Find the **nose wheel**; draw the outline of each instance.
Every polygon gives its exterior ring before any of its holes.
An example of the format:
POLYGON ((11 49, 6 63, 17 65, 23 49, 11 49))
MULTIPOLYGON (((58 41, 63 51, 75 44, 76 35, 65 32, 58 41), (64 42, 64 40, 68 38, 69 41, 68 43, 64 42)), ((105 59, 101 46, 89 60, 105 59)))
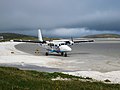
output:
POLYGON ((67 57, 67 53, 65 52, 64 56, 67 57))
POLYGON ((61 56, 67 57, 67 52, 61 52, 61 56))
POLYGON ((63 54, 65 53, 61 52, 61 56, 65 55, 63 54))
MULTIPOLYGON (((64 53, 63 51, 61 54, 61 56, 67 57, 67 52, 64 53)), ((47 56, 50 54, 47 52, 44 54, 47 56)))
POLYGON ((47 52, 45 54, 47 57, 49 53, 47 52))

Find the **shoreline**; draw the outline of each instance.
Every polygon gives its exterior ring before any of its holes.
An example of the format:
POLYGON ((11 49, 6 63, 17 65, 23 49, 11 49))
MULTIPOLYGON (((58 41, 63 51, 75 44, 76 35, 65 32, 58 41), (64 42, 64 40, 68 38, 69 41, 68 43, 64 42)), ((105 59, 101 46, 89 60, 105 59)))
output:
POLYGON ((88 77, 93 79, 99 81, 105 82, 105 80, 109 80, 110 82, 111 83, 120 84, 120 76, 119 78, 120 74, 120 70, 118 71, 114 71, 103 73, 102 73, 98 71, 83 71, 69 72, 63 72, 63 73, 71 75, 76 76, 88 77))

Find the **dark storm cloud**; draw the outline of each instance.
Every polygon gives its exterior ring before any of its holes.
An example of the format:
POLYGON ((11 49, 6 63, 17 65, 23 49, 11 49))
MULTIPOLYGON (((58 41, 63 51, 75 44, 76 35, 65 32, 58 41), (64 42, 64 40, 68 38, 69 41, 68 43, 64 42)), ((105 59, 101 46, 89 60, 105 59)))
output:
POLYGON ((120 1, 118 0, 0 0, 0 30, 5 31, 3 30, 8 30, 12 31, 17 30, 20 32, 20 30, 34 30, 40 28, 41 28, 45 30, 44 32, 49 29, 49 33, 53 31, 56 31, 57 34, 54 35, 58 35, 59 34, 57 31, 62 29, 66 30, 67 33, 76 31, 76 27, 80 34, 81 33, 83 32, 82 29, 85 28, 87 28, 87 30, 85 29, 85 32, 88 32, 89 29, 89 33, 94 31, 96 33, 97 30, 99 34, 100 31, 111 32, 116 32, 120 30, 120 4, 119 6, 120 1))

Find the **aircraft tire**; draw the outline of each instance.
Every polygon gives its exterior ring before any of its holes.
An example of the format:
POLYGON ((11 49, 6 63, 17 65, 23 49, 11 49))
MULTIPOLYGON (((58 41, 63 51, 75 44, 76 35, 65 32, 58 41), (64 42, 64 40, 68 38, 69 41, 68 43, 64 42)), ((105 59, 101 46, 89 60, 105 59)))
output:
POLYGON ((65 55, 64 54, 64 52, 61 52, 61 56, 65 55))
POLYGON ((46 52, 45 55, 48 56, 48 52, 46 52))
POLYGON ((64 56, 67 57, 67 53, 65 53, 64 56))

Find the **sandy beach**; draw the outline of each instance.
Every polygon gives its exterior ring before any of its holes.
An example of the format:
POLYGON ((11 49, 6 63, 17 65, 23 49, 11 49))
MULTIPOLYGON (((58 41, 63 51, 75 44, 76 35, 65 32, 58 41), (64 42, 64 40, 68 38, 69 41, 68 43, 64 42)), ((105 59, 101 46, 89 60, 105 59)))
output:
POLYGON ((52 54, 48 56, 45 56, 44 53, 45 53, 44 49, 40 48, 38 44, 23 43, 11 42, 1 42, 0 45, 0 65, 3 66, 14 66, 23 69, 29 69, 41 71, 45 71, 52 72, 56 71, 65 73, 73 75, 86 77, 90 77, 97 80, 102 81, 103 81, 107 79, 114 83, 120 83, 120 43, 118 42, 114 43, 110 42, 112 43, 87 43, 77 44, 70 47, 74 50, 68 54, 68 57, 61 57, 61 56, 56 54, 52 54))

